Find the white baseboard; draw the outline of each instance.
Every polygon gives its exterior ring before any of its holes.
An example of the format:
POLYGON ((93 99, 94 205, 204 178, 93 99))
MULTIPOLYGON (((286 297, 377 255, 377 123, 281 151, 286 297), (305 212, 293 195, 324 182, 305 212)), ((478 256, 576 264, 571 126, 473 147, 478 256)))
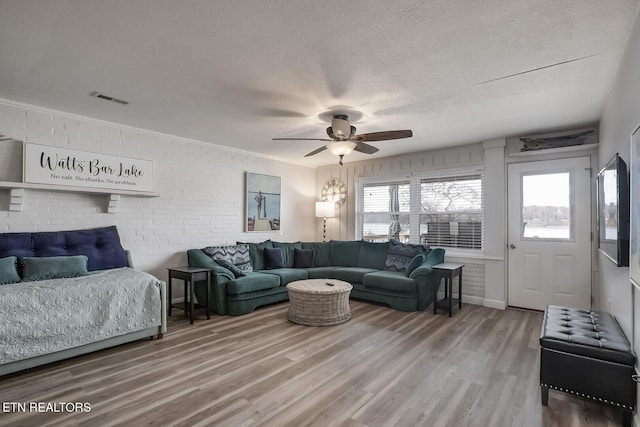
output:
POLYGON ((482 305, 489 308, 504 310, 506 309, 506 305, 505 301, 486 299, 484 299, 482 305))
MULTIPOLYGON (((500 302, 498 301, 487 300, 481 297, 465 295, 463 293, 462 298, 462 302, 466 304, 471 304, 483 306, 491 308, 505 309, 505 304, 499 305, 500 302)), ((438 295, 438 300, 444 298, 444 292, 439 290, 438 295)), ((453 297, 458 299, 458 294, 454 292, 453 297)))

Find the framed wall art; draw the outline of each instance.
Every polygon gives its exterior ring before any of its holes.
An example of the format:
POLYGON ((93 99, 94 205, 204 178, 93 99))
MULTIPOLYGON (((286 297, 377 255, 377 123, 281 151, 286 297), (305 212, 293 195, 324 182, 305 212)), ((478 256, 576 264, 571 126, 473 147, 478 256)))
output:
POLYGON ((246 177, 246 231, 251 232, 264 232, 280 230, 281 200, 281 179, 280 177, 247 172, 246 177))
POLYGON ((152 161, 97 153, 46 145, 25 142, 23 159, 24 163, 23 172, 23 182, 28 183, 123 190, 154 192, 154 170, 152 161))
POLYGON ((631 133, 631 141, 630 154, 631 152, 630 167, 630 239, 629 268, 630 280, 635 286, 640 287, 640 186, 640 125, 631 133))

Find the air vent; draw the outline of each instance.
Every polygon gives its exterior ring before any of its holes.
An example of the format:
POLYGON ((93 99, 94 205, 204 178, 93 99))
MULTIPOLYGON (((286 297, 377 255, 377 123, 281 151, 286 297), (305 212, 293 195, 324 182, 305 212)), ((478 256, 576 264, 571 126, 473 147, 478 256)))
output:
POLYGON ((116 98, 97 92, 93 92, 92 91, 91 96, 105 100, 125 105, 129 104, 129 102, 121 99, 116 98))

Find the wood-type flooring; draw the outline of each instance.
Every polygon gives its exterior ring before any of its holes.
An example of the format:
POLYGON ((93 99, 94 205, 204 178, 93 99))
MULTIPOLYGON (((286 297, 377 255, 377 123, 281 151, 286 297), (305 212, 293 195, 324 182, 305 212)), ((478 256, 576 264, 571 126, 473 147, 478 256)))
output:
POLYGON ((498 310, 467 304, 451 318, 430 311, 405 313, 383 306, 351 300, 352 320, 332 327, 306 327, 286 321, 287 302, 260 308, 248 315, 236 317, 213 315, 208 322, 201 312, 193 326, 176 309, 164 338, 131 343, 0 378, 0 426, 7 426, 331 426, 620 426, 623 417, 619 411, 552 390, 547 408, 540 404, 539 373, 539 335, 543 313, 516 309, 498 310), (89 412, 22 412, 14 404, 41 403, 40 409, 61 410, 61 402, 88 403, 89 412))

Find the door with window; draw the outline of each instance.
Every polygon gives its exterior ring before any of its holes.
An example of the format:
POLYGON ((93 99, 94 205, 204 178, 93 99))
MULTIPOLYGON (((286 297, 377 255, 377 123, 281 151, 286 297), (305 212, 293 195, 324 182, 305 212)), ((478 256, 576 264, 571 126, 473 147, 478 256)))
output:
POLYGON ((590 157, 512 164, 508 168, 508 306, 543 310, 548 304, 563 305, 589 309, 591 304, 591 230, 590 157))

